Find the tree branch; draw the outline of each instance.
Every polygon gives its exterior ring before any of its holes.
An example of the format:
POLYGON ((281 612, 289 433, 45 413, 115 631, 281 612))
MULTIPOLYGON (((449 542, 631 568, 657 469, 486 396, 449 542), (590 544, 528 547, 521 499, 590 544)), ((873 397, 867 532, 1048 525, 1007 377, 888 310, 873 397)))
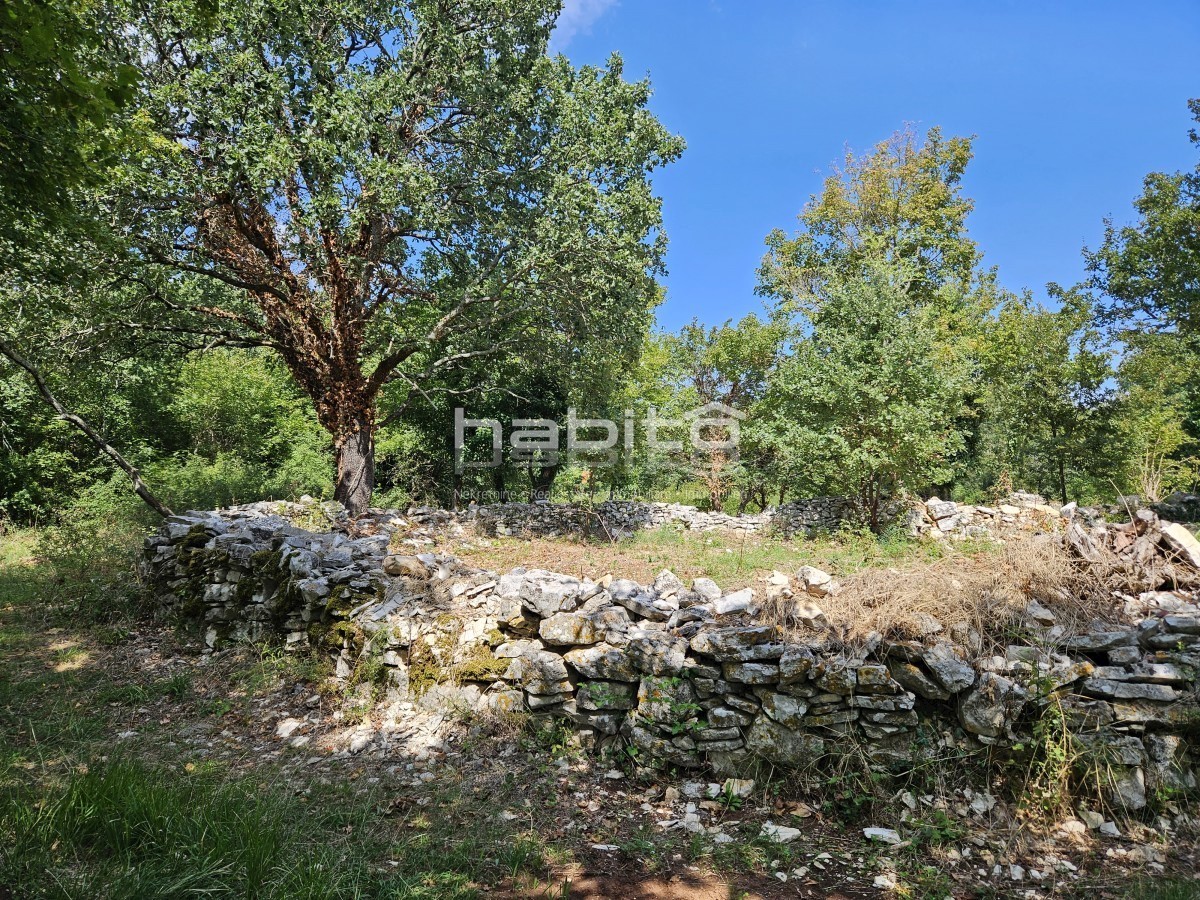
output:
POLYGON ((138 496, 161 516, 166 517, 173 515, 172 511, 148 489, 141 477, 139 470, 130 463, 94 428, 84 419, 66 409, 51 391, 38 369, 11 346, 4 337, 0 335, 0 352, 16 365, 28 373, 42 398, 55 410, 59 417, 78 428, 107 456, 128 475, 138 496))

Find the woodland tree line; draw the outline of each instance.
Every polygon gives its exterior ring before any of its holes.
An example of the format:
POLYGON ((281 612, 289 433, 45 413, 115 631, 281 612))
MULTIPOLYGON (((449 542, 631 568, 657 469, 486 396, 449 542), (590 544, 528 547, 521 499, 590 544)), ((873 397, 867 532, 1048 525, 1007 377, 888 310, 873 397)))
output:
POLYGON ((757 281, 764 312, 714 326, 696 322, 672 334, 653 327, 667 240, 651 176, 685 150, 648 110, 650 84, 625 79, 618 55, 598 69, 545 54, 559 4, 526 0, 227 0, 217 3, 14 0, 0 22, 0 440, 0 519, 26 524, 124 506, 132 474, 161 510, 309 494, 334 497, 353 509, 418 501, 452 503, 480 493, 525 500, 530 494, 669 497, 743 511, 814 494, 856 496, 874 525, 886 500, 904 490, 979 501, 1018 488, 1085 501, 1132 493, 1151 498, 1196 486, 1200 419, 1200 170, 1148 174, 1128 219, 1108 223, 1100 246, 1085 248, 1087 281, 1048 289, 1050 304, 1005 290, 967 229, 973 205, 962 189, 974 139, 903 129, 862 155, 849 154, 801 209, 797 228, 769 233, 757 281), (617 420, 652 406, 669 416, 714 400, 745 411, 739 456, 654 458, 640 443, 614 467, 507 465, 455 474, 452 448, 454 408, 501 421, 566 418, 568 408, 617 420))

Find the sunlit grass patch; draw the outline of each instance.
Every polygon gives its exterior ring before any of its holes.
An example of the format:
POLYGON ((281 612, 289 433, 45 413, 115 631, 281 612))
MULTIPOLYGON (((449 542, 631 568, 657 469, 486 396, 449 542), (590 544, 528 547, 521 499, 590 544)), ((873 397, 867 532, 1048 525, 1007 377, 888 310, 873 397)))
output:
POLYGON ((758 579, 776 570, 791 574, 803 565, 812 565, 842 576, 868 568, 932 562, 951 553, 973 556, 992 552, 996 546, 989 542, 961 542, 951 547, 944 543, 912 538, 897 529, 879 535, 853 528, 811 537, 786 539, 768 534, 735 533, 726 531, 694 532, 668 526, 639 532, 617 542, 568 536, 552 538, 495 537, 469 539, 464 545, 451 548, 464 559, 482 567, 505 571, 521 564, 594 579, 608 573, 649 583, 665 567, 684 579, 711 577, 727 590, 754 585, 758 579))
POLYGON ((244 782, 225 782, 204 774, 194 775, 127 762, 116 762, 79 773, 41 799, 11 787, 3 798, 0 814, 5 838, 0 880, 23 896, 169 897, 190 894, 218 897, 348 897, 373 895, 377 879, 372 875, 361 834, 339 841, 321 826, 320 809, 303 808, 285 795, 244 782))

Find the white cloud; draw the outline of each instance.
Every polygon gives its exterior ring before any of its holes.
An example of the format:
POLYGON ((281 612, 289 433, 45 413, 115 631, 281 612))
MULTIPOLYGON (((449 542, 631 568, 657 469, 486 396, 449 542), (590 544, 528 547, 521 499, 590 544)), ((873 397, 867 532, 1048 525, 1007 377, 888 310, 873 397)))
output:
POLYGON ((595 22, 610 8, 616 4, 616 0, 564 0, 562 11, 557 21, 550 43, 550 52, 562 52, 575 36, 581 33, 587 33, 595 22))

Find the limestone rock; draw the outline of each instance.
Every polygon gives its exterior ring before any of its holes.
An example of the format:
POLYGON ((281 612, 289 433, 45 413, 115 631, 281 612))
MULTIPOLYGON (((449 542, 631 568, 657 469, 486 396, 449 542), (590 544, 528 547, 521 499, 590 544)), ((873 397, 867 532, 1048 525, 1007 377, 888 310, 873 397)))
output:
POLYGON ((924 650, 921 659, 938 683, 951 694, 957 693, 970 687, 975 681, 975 670, 956 653, 953 645, 944 641, 924 650))
POLYGON ((815 682, 821 689, 833 694, 848 696, 854 693, 857 683, 857 673, 856 669, 849 667, 842 661, 829 661, 821 664, 822 671, 814 677, 815 682))
POLYGON ((779 679, 780 683, 786 685, 801 681, 807 678, 815 665, 815 656, 809 648, 804 646, 788 645, 778 660, 779 679))
POLYGON ((932 497, 926 504, 926 508, 931 518, 936 521, 952 517, 958 512, 958 504, 952 501, 942 501, 932 497))
POLYGON ((637 670, 630 656, 622 650, 607 644, 602 643, 589 647, 575 649, 567 652, 563 657, 565 661, 582 676, 589 679, 635 682, 640 681, 641 675, 637 670))
POLYGON ((670 608, 664 608, 656 605, 656 598, 652 593, 645 591, 634 593, 628 593, 623 591, 620 593, 612 592, 613 600, 628 610, 630 614, 652 621, 667 621, 670 617, 670 608))
POLYGON ((392 576, 401 576, 425 579, 429 577, 429 570, 416 556, 400 555, 389 555, 384 558, 383 567, 385 573, 392 576))
POLYGON ((933 681, 919 668, 915 664, 901 660, 891 660, 888 665, 892 678, 905 689, 927 699, 940 701, 946 700, 951 696, 950 692, 933 681))
POLYGON ((762 708, 764 713, 784 727, 791 728, 798 728, 803 726, 802 720, 808 710, 808 705, 800 699, 779 693, 767 692, 762 696, 762 708))
POLYGON ((1161 533, 1163 541, 1171 551, 1194 569, 1200 569, 1200 542, 1184 525, 1177 523, 1168 523, 1162 527, 1161 533))
POLYGON ((1174 688, 1161 684, 1124 682, 1092 677, 1084 680, 1082 687, 1084 693, 1090 696, 1111 700, 1147 700, 1169 702, 1177 699, 1178 693, 1174 688))
POLYGON ((583 682, 578 685, 575 692, 575 700, 579 709, 597 711, 634 709, 637 705, 637 690, 633 684, 626 682, 583 682))
POLYGON ((1146 752, 1142 741, 1136 737, 1119 733, 1111 729, 1102 729, 1098 731, 1078 734, 1077 739, 1080 745, 1088 750, 1095 760, 1109 765, 1130 766, 1142 766, 1146 760, 1146 752))
POLYGON ((834 590, 834 584, 832 576, 828 573, 813 566, 805 565, 798 570, 796 577, 805 591, 809 594, 818 598, 826 596, 834 590))
POLYGON ((749 714, 723 706, 719 706, 708 709, 707 716, 710 725, 715 728, 741 727, 750 725, 754 719, 749 714))
POLYGON ((577 601, 583 589, 582 583, 576 578, 542 570, 530 570, 524 574, 520 595, 522 603, 530 611, 543 618, 547 618, 560 611, 574 609, 577 601))
POLYGON ((779 676, 778 666, 771 664, 754 662, 742 663, 724 663, 723 670, 724 678, 728 681, 750 684, 769 684, 777 681, 779 676))
POLYGON ((799 838, 803 832, 799 829, 775 824, 768 822, 763 824, 760 834, 761 837, 776 843, 789 843, 799 838))
POLYGON ((504 679, 518 684, 530 693, 538 695, 551 695, 570 692, 571 688, 566 667, 562 657, 549 651, 531 651, 512 660, 504 675, 504 679))
POLYGON ((1145 776, 1144 770, 1140 767, 1132 767, 1114 775, 1111 791, 1111 798, 1113 802, 1131 812, 1143 809, 1147 804, 1145 776))
POLYGON ((696 718, 700 710, 693 687, 690 682, 681 679, 658 677, 647 677, 641 681, 637 695, 637 714, 641 719, 659 724, 670 725, 683 723, 696 718))
POLYGON ((857 670, 857 690, 863 693, 874 694, 894 694, 900 691, 900 685, 893 680, 887 667, 882 665, 862 665, 857 670))
POLYGON ((599 640, 600 636, 591 617, 577 613, 557 613, 542 620, 539 627, 539 635, 544 644, 559 646, 573 646, 594 644, 599 640))
POLYGON ((631 662, 639 671, 655 675, 679 675, 687 664, 688 643, 686 639, 659 632, 642 629, 632 629, 629 633, 629 639, 626 650, 631 662))
POLYGON ((798 623, 806 627, 817 630, 827 628, 829 623, 822 609, 817 605, 808 600, 796 599, 792 605, 789 611, 791 617, 798 623))
POLYGON ((1072 695, 1068 695, 1061 698, 1060 702, 1067 725, 1073 730, 1094 730, 1112 723, 1116 717, 1112 705, 1102 700, 1090 700, 1072 695))
POLYGON ((825 741, 816 735, 786 728, 764 716, 759 716, 745 738, 746 749, 772 762, 784 765, 807 765, 825 753, 825 741))
POLYGON ((714 614, 722 616, 735 614, 748 611, 753 601, 753 589, 745 588, 719 598, 712 602, 712 607, 714 614))
POLYGON ((624 715, 619 712, 608 712, 585 709, 580 708, 578 701, 567 700, 557 707, 555 714, 567 718, 581 726, 592 729, 600 734, 607 735, 613 735, 617 734, 624 720, 624 715))
POLYGON ((1192 635, 1200 635, 1200 616, 1194 615, 1169 615, 1163 618, 1163 626, 1166 631, 1192 635))
POLYGON ((1052 626, 1057 622, 1055 614, 1049 610, 1036 600, 1030 600, 1026 606, 1025 612, 1026 617, 1035 624, 1045 626, 1052 626))
POLYGON ((613 598, 618 601, 632 597, 642 592, 642 586, 630 579, 621 578, 610 582, 608 589, 613 598))
POLYGON ((892 829, 877 827, 868 827, 863 830, 864 837, 869 841, 893 845, 901 844, 902 840, 898 832, 892 829))
POLYGON ((1065 642, 1066 649, 1084 652, 1097 652, 1111 650, 1115 648, 1135 645, 1137 641, 1137 636, 1132 630, 1119 631, 1094 632, 1086 634, 1071 636, 1065 642))
POLYGON ((756 661, 779 658, 784 652, 783 644, 774 643, 777 636, 777 628, 768 625, 715 629, 702 629, 690 640, 690 647, 694 652, 710 656, 720 661, 756 661))
POLYGON ((1024 702, 1024 692, 1015 682, 991 672, 983 672, 975 688, 964 699, 959 707, 959 719, 965 730, 974 734, 994 738, 1005 735, 1024 702))
POLYGON ((1187 746, 1181 737, 1173 735, 1147 734, 1143 740, 1148 760, 1148 770, 1153 786, 1157 788, 1165 788, 1169 791, 1188 792, 1196 790, 1198 779, 1187 763, 1187 746))
POLYGON ((656 594, 662 597, 678 593, 684 590, 683 582, 672 572, 668 569, 664 569, 658 573, 653 584, 653 588, 656 594))

